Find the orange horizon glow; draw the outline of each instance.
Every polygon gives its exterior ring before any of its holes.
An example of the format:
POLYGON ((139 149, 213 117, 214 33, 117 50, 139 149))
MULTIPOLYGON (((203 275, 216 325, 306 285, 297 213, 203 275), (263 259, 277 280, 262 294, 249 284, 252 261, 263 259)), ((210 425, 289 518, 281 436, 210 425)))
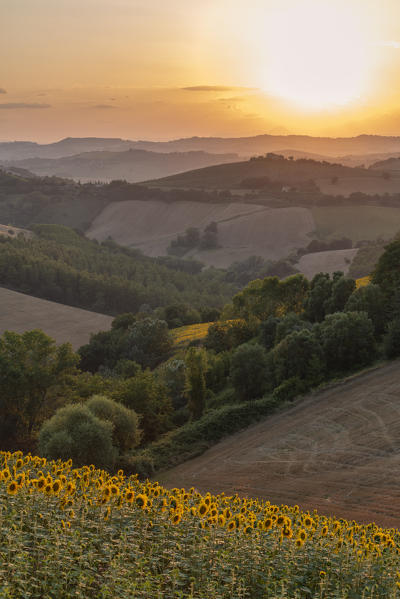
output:
POLYGON ((0 66, 0 141, 20 139, 47 142, 66 137, 114 137, 161 140, 195 135, 232 137, 271 133, 349 136, 361 134, 400 135, 400 5, 397 0, 246 0, 202 0, 81 0, 2 0, 2 18, 0 22, 0 53, 7 58, 0 66))

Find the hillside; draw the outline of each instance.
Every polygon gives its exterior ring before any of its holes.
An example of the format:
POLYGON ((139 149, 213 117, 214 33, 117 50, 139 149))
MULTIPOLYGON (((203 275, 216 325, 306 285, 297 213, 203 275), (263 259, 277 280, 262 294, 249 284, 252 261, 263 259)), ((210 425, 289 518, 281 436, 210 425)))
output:
POLYGON ((381 160, 377 161, 370 166, 371 170, 379 169, 380 170, 394 172, 400 171, 400 157, 396 156, 397 157, 391 157, 381 160))
POLYGON ((400 372, 398 362, 394 362, 299 400, 294 406, 275 415, 262 422, 224 440, 199 457, 182 464, 158 477, 165 485, 177 487, 192 485, 201 490, 213 489, 214 492, 237 493, 269 499, 277 503, 297 503, 304 509, 317 509, 323 513, 358 519, 364 521, 375 520, 388 526, 397 526, 400 514, 400 484, 397 476, 400 445, 400 413, 397 407, 400 399, 400 372))
POLYGON ((30 158, 22 160, 3 162, 6 167, 12 166, 28 170, 38 175, 45 176, 54 176, 79 180, 83 182, 94 181, 101 181, 105 182, 117 179, 122 179, 132 183, 146 179, 159 178, 193 169, 200 168, 216 164, 231 162, 240 159, 234 154, 212 154, 201 151, 162 153, 140 150, 130 149, 126 151, 95 151, 57 158, 30 158))
POLYGON ((163 187, 214 189, 262 189, 266 191, 281 191, 284 187, 296 188, 300 191, 314 191, 318 189, 326 194, 347 196, 354 192, 361 192, 369 194, 384 193, 395 193, 400 191, 400 177, 384 178, 382 172, 358 167, 347 167, 343 165, 306 159, 289 160, 280 155, 270 154, 263 157, 242 162, 208 167, 153 181, 147 182, 148 185, 163 187))
POLYGON ((41 299, 0 287, 0 303, 2 309, 0 315, 0 336, 7 330, 22 333, 28 330, 39 329, 43 330, 46 334, 55 339, 58 344, 70 342, 75 350, 88 342, 91 334, 110 329, 112 317, 50 301, 41 299))

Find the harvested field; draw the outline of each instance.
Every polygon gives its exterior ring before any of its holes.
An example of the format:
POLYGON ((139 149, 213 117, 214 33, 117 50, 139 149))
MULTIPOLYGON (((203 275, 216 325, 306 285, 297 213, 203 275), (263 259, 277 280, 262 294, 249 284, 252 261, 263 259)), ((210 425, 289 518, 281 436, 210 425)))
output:
POLYGON ((285 257, 294 248, 304 247, 311 240, 308 236, 316 227, 311 213, 308 209, 299 207, 271 209, 262 205, 237 203, 226 204, 191 202, 127 201, 113 203, 107 206, 94 221, 87 234, 91 238, 102 240, 110 236, 118 243, 139 248, 146 254, 152 256, 165 255, 170 242, 190 227, 202 229, 213 221, 218 222, 218 241, 222 248, 216 250, 200 251, 196 250, 186 255, 210 265, 226 267, 235 261, 243 260, 252 255, 256 255, 273 260, 285 257))
POLYGON ((88 342, 92 333, 110 329, 113 318, 105 315, 41 299, 3 288, 0 288, 0 303, 1 307, 0 326, 0 334, 7 330, 22 333, 28 330, 41 329, 58 343, 70 342, 75 350, 88 342))
POLYGON ((347 274, 352 260, 358 251, 358 247, 354 249, 334 250, 307 254, 301 257, 296 267, 299 271, 305 275, 308 279, 312 279, 314 275, 320 272, 323 272, 331 274, 337 271, 341 271, 347 274))
POLYGON ((331 238, 336 238, 344 236, 349 238, 354 242, 362 240, 374 240, 380 237, 387 239, 391 239, 400 229, 400 208, 380 206, 345 206, 339 207, 337 206, 312 208, 311 211, 315 221, 316 229, 322 239, 331 238))
POLYGON ((298 504, 303 508, 366 522, 374 520, 383 526, 398 526, 400 515, 400 362, 396 361, 369 371, 301 399, 293 406, 221 442, 202 455, 158 476, 161 483, 173 487, 195 487, 199 490, 262 497, 274 503, 298 504))
POLYGON ((400 192, 400 176, 393 172, 391 179, 384 179, 381 173, 372 170, 371 176, 357 177, 359 176, 339 178, 338 183, 332 184, 331 178, 317 178, 315 181, 322 193, 337 195, 342 195, 346 197, 355 192, 360 192, 371 195, 377 194, 382 195, 386 193, 395 194, 400 192))

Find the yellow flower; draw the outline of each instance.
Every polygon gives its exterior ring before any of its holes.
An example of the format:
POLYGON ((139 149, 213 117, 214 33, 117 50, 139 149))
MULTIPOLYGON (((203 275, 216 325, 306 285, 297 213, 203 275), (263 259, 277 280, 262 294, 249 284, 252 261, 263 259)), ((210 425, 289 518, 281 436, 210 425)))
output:
POLYGON ((54 495, 57 495, 60 491, 62 487, 61 482, 59 479, 56 479, 52 484, 52 491, 54 495))
POLYGON ((172 524, 175 525, 179 523, 181 521, 182 515, 180 512, 176 512, 172 515, 171 520, 172 524))
POLYGON ((18 485, 17 481, 14 480, 10 482, 7 487, 7 492, 9 495, 13 495, 17 494, 18 490, 18 485))
POLYGON ((200 504, 198 508, 198 512, 200 516, 205 516, 209 509, 209 505, 206 504, 205 501, 201 503, 200 504))
POLYGON ((148 503, 148 499, 147 495, 143 494, 138 494, 135 499, 135 502, 137 506, 143 509, 145 509, 148 503))

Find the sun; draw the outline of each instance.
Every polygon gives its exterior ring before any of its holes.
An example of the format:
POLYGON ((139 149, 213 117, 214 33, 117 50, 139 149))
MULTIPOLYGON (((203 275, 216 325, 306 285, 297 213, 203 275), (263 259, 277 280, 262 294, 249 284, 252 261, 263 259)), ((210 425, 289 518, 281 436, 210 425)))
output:
POLYGON ((257 52, 261 59, 258 76, 260 87, 272 95, 277 96, 310 110, 321 110, 336 106, 345 105, 359 99, 365 90, 368 80, 368 68, 369 64, 368 45, 362 19, 350 11, 350 7, 327 4, 322 0, 316 2, 300 2, 283 11, 271 12, 265 15, 262 27, 258 26, 257 39, 253 39, 258 47, 257 52))

